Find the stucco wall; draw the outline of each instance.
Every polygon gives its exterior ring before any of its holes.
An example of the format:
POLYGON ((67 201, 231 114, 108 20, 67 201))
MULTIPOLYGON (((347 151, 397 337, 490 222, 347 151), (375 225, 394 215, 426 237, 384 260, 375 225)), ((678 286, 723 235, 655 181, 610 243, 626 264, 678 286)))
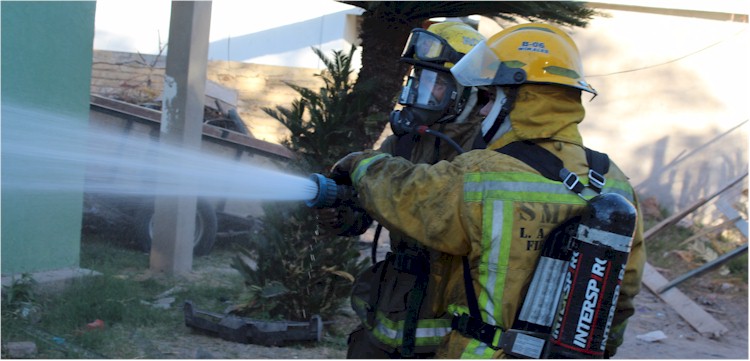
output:
POLYGON ((53 159, 42 159, 17 150, 16 146, 27 145, 38 151, 50 147, 49 139, 54 139, 60 124, 65 124, 64 129, 72 134, 84 134, 88 121, 88 101, 94 25, 95 2, 0 2, 2 17, 2 260, 2 275, 78 267, 79 260, 82 207, 83 167, 71 166, 61 167, 53 159), (80 184, 81 191, 49 192, 34 190, 18 190, 9 186, 27 181, 52 182, 65 178, 71 184, 80 184), (22 145, 15 136, 25 129, 33 132, 22 145))
MULTIPOLYGON (((747 86, 750 76, 745 69, 750 62, 747 23, 601 9, 609 17, 596 17, 587 28, 567 28, 580 50, 587 81, 598 90, 599 95, 592 100, 586 95, 582 96, 587 113, 580 127, 586 146, 608 153, 629 176, 643 197, 654 197, 669 210, 683 209, 701 197, 712 194, 748 170, 748 103, 750 96, 747 86)), ((480 31, 489 35, 501 30, 499 26, 481 22, 480 31)), ((741 184, 747 190, 747 180, 741 184)), ((741 188, 732 193, 738 195, 741 188)))
MULTIPOLYGON (((627 172, 642 195, 655 197, 672 210, 683 209, 700 198, 711 194, 748 171, 748 101, 750 97, 747 87, 750 76, 744 69, 750 62, 748 24, 695 18, 616 11, 607 11, 612 17, 595 19, 587 29, 574 32, 573 36, 581 45, 588 79, 602 94, 587 105, 587 120, 581 125, 589 146, 607 150, 627 172)), ((747 190, 747 178, 742 184, 747 190)), ((735 197, 742 189, 735 189, 735 197)))

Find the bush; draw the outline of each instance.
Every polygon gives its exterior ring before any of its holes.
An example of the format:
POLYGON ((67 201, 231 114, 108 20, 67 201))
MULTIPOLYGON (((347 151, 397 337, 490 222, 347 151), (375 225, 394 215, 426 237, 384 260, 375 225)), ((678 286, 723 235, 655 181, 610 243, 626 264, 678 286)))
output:
MULTIPOLYGON (((326 319, 334 315, 348 297, 354 277, 364 269, 366 261, 360 261, 355 239, 348 237, 324 236, 319 234, 313 210, 301 204, 278 204, 265 204, 264 228, 233 261, 233 267, 242 273, 247 287, 242 303, 233 308, 233 313, 246 316, 303 321, 316 314, 326 319)), ((330 60, 319 49, 313 49, 326 66, 326 70, 316 75, 323 78, 325 86, 316 91, 286 83, 300 94, 301 98, 293 102, 289 108, 279 106, 275 109, 263 108, 265 112, 278 120, 291 131, 291 136, 282 142, 299 157, 286 166, 294 173, 323 173, 339 159, 350 152, 362 149, 363 140, 357 137, 362 126, 355 121, 364 101, 352 95, 352 80, 351 59, 356 47, 352 46, 348 54, 336 50, 330 60)))

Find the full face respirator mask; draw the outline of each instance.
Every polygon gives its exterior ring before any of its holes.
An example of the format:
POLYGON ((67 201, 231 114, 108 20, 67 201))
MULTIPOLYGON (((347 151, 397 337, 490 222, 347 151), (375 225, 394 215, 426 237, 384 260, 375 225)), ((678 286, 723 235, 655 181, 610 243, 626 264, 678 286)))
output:
POLYGON ((455 102, 461 90, 450 73, 427 68, 415 68, 409 76, 399 97, 398 103, 402 105, 402 109, 391 112, 389 121, 394 135, 402 135, 415 132, 416 127, 432 125, 450 117, 447 111, 455 102))

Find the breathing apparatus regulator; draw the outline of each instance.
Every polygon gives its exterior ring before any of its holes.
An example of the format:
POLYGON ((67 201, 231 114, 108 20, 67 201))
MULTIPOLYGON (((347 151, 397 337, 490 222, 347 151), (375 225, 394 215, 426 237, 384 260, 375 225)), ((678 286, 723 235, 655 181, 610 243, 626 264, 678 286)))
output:
POLYGON ((389 122, 394 134, 398 136, 411 133, 415 133, 416 127, 421 125, 428 126, 436 123, 454 120, 464 109, 467 97, 464 93, 471 90, 458 85, 448 71, 442 71, 427 67, 413 69, 406 82, 399 97, 398 103, 403 106, 402 109, 391 111, 389 122))
MULTIPOLYGON (((470 87, 464 87, 458 84, 449 69, 477 44, 485 39, 479 32, 467 24, 459 22, 434 23, 427 30, 419 28, 412 30, 399 60, 413 66, 397 102, 404 108, 391 112, 389 121, 394 134, 398 136, 409 134, 430 135, 440 138, 454 147, 459 154, 465 151, 449 136, 428 128, 434 123, 451 121, 460 122, 467 118, 476 102, 476 90, 470 87)), ((337 180, 340 184, 319 174, 313 174, 309 177, 318 185, 318 193, 314 199, 307 201, 307 206, 315 208, 324 208, 335 207, 343 203, 356 203, 353 189, 342 180, 337 180)))

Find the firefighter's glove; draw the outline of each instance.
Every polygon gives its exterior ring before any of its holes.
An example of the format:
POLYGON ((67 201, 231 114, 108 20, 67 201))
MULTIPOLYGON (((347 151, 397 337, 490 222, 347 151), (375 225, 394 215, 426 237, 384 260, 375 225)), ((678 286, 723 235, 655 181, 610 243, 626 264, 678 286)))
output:
POLYGON ((333 208, 322 208, 316 210, 316 218, 319 226, 322 232, 327 235, 350 236, 356 236, 365 232, 372 222, 372 218, 361 209, 348 205, 343 205, 333 208))
POLYGON ((338 208, 316 208, 315 211, 316 220, 320 230, 326 235, 332 234, 336 234, 338 230, 343 222, 338 208))
POLYGON ((360 158, 360 156, 364 154, 363 152, 352 152, 347 155, 336 162, 333 166, 330 173, 330 178, 334 180, 337 184, 348 185, 352 185, 352 181, 350 176, 352 169, 356 164, 356 160, 360 158))

